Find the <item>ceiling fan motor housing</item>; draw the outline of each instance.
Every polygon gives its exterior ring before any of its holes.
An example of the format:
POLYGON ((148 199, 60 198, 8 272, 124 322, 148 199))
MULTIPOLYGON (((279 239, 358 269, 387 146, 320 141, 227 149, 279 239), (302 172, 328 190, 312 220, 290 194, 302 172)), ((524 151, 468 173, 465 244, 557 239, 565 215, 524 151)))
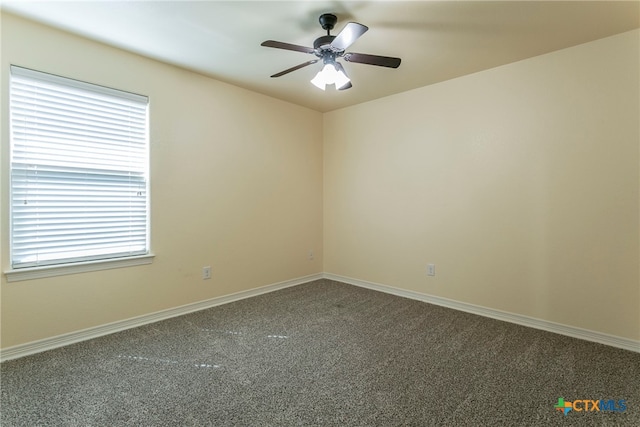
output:
POLYGON ((328 47, 335 38, 337 36, 328 35, 326 36, 322 36, 318 38, 314 41, 314 49, 322 49, 323 47, 327 47, 324 49, 328 49, 328 47))

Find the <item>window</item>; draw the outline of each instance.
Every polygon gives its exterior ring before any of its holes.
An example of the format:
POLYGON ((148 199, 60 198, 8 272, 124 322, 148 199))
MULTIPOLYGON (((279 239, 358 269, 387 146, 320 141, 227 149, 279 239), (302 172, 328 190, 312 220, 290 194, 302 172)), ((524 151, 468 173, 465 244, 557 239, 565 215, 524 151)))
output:
POLYGON ((18 67, 12 65, 10 85, 11 185, 11 261, 13 269, 81 263, 92 261, 140 257, 149 253, 148 142, 148 97, 137 95, 18 67))

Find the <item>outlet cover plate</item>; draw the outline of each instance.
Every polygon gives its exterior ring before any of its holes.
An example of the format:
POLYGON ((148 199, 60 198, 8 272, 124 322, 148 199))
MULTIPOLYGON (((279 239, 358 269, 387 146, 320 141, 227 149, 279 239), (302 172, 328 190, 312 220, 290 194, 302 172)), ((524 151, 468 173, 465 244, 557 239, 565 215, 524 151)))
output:
POLYGON ((435 268, 435 264, 428 264, 427 267, 427 275, 430 276, 434 276, 436 275, 435 268))

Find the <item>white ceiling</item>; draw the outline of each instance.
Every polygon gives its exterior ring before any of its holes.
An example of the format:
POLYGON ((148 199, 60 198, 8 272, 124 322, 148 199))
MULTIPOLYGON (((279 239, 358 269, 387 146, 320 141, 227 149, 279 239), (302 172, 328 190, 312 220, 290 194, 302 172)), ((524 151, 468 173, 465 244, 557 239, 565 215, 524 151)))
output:
POLYGON ((27 1, 3 0, 3 10, 111 45, 204 74, 220 80, 323 112, 367 101, 590 41, 640 27, 640 1, 495 1, 227 1, 27 1), (400 57, 403 61, 398 70, 342 61, 353 82, 353 89, 337 92, 330 86, 325 93, 308 82, 321 67, 318 63, 278 78, 269 78, 273 74, 316 57, 308 54, 259 46, 261 42, 269 39, 311 47, 316 37, 326 34, 318 22, 319 15, 326 12, 337 14, 339 20, 332 34, 337 34, 344 24, 352 20, 368 26, 369 30, 346 51, 400 57))

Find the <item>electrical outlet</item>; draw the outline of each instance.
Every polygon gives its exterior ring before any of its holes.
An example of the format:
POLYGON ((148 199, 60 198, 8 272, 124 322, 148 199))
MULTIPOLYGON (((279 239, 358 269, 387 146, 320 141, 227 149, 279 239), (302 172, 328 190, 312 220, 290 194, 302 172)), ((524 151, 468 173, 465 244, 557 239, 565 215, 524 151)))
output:
POLYGON ((309 250, 308 255, 308 260, 310 261, 314 260, 314 255, 313 250, 309 250))
POLYGON ((427 275, 430 276, 434 276, 436 275, 435 268, 435 264, 428 264, 427 267, 427 275))
POLYGON ((211 267, 209 266, 205 266, 207 267, 203 267, 202 272, 202 279, 204 280, 211 279, 211 267))

